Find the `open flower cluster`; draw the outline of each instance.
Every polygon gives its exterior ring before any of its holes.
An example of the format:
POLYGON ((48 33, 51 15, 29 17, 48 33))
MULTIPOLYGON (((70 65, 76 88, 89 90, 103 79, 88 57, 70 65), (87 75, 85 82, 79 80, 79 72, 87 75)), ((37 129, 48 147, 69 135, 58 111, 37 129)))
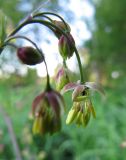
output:
POLYGON ((62 123, 61 125, 62 112, 65 108, 63 97, 60 92, 64 93, 70 90, 73 90, 72 97, 73 104, 67 116, 66 124, 76 123, 74 124, 80 125, 86 127, 92 115, 95 119, 96 117, 95 110, 92 104, 90 93, 90 90, 95 90, 100 92, 104 94, 102 87, 98 84, 93 82, 85 82, 80 57, 77 50, 76 46, 75 41, 71 33, 71 29, 68 23, 66 23, 64 19, 55 13, 47 12, 41 12, 39 13, 34 13, 29 16, 21 23, 8 35, 6 33, 6 27, 5 18, 1 16, 0 51, 0 55, 2 52, 8 45, 16 49, 17 56, 22 63, 26 65, 35 65, 40 63, 44 63, 46 67, 47 75, 47 81, 46 86, 44 91, 36 97, 33 101, 32 109, 33 117, 33 126, 32 128, 33 134, 38 134, 43 135, 48 134, 52 134, 61 130, 62 123), (24 27, 30 24, 34 24, 35 23, 42 24, 51 30, 57 38, 58 42, 57 44, 59 49, 59 53, 63 60, 63 65, 57 71, 55 76, 56 88, 55 90, 51 85, 46 60, 42 51, 37 44, 27 37, 23 35, 17 35, 18 31, 24 27), (80 74, 80 79, 78 83, 75 83, 70 80, 70 74, 68 71, 67 63, 67 59, 70 59, 75 52, 78 63, 80 74), (30 42, 33 46, 18 46, 14 43, 13 39, 21 39, 30 42), (58 20, 52 19, 52 15, 60 19, 58 20))
POLYGON ((66 124, 70 124, 70 123, 74 122, 79 125, 86 126, 88 126, 87 125, 89 121, 91 116, 94 116, 92 117, 96 118, 96 114, 93 106, 91 100, 91 98, 89 90, 90 89, 98 91, 104 95, 104 91, 100 85, 96 83, 92 82, 87 82, 83 84, 84 85, 77 83, 69 83, 66 85, 65 86, 63 92, 66 92, 70 90, 74 90, 72 94, 72 97, 73 105, 69 112, 66 120, 66 124))

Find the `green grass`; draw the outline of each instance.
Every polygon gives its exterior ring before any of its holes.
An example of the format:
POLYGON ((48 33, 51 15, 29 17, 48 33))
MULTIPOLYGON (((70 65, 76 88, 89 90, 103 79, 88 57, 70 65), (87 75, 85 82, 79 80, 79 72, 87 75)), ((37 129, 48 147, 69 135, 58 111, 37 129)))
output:
MULTIPOLYGON (((32 122, 29 118, 29 114, 31 110, 31 105, 33 100, 36 95, 40 93, 43 88, 41 84, 30 83, 16 86, 5 80, 0 82, 0 104, 3 105, 5 110, 11 118, 15 133, 20 147, 23 160, 30 160, 33 158, 39 160, 43 159, 50 160, 85 160, 124 160, 126 156, 125 148, 121 148, 121 144, 126 138, 126 125, 125 120, 126 114, 126 110, 125 103, 126 105, 126 100, 124 96, 125 90, 121 85, 115 88, 106 88, 106 98, 102 99, 97 93, 93 95, 92 99, 97 114, 97 118, 95 119, 92 118, 89 124, 86 128, 75 126, 75 124, 69 125, 65 125, 66 113, 63 117, 63 124, 62 131, 51 136, 48 135, 43 137, 32 137, 31 130, 32 122)), ((3 118, 0 112, 0 132, 3 134, 0 134, 0 144, 4 144, 4 149, 0 153, 0 160, 8 159, 14 159, 14 155, 12 146, 10 136, 3 118)), ((68 111, 72 104, 70 97, 71 93, 67 93, 65 96, 68 111)))

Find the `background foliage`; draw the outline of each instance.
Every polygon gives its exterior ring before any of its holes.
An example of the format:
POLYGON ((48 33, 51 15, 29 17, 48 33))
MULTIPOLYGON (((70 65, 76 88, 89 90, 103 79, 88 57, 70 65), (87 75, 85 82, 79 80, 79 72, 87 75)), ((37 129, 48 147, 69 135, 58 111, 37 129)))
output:
MULTIPOLYGON (((32 121, 30 117, 31 106, 33 98, 43 90, 45 79, 38 78, 34 70, 28 70, 28 74, 23 77, 16 73, 0 77, 0 108, 2 107, 5 113, 5 115, 0 111, 0 160, 15 159, 15 152, 12 144, 12 140, 5 119, 6 114, 10 118, 21 154, 23 160, 33 160, 37 159, 56 160, 60 159, 63 160, 107 160, 109 159, 114 160, 125 159, 126 155, 125 149, 126 147, 126 123, 125 125, 126 109, 125 107, 126 103, 125 95, 126 85, 126 80, 125 73, 126 67, 125 63, 126 55, 126 45, 125 47, 126 37, 125 35, 126 31, 125 6, 125 0, 120 1, 116 0, 114 2, 111 0, 93 0, 89 2, 93 5, 95 12, 93 19, 94 22, 86 21, 88 27, 91 32, 92 36, 90 40, 86 41, 80 50, 82 61, 88 55, 89 59, 86 65, 84 65, 84 69, 87 80, 94 80, 99 81, 104 85, 106 93, 105 99, 103 99, 97 94, 93 95, 93 100, 97 115, 97 120, 91 120, 89 126, 86 128, 76 127, 74 125, 66 126, 63 122, 63 128, 61 132, 52 136, 38 137, 33 137, 31 130, 32 121)), ((14 26, 32 10, 41 3, 39 0, 25 1, 16 1, 18 0, 8 1, 0 0, 1 9, 10 19, 12 26, 14 26)), ((66 14, 67 6, 63 9, 60 1, 50 1, 43 10, 55 10, 60 11, 62 8, 62 13, 66 14)), ((71 106, 70 93, 64 95, 68 105, 68 111, 71 106)), ((7 57, 3 62, 8 63, 7 59, 10 61, 10 57, 7 57)), ((68 12, 67 17, 71 16, 71 12, 68 12)), ((72 79, 77 79, 74 75, 72 79)), ((66 116, 65 114, 63 118, 65 120, 66 116)))

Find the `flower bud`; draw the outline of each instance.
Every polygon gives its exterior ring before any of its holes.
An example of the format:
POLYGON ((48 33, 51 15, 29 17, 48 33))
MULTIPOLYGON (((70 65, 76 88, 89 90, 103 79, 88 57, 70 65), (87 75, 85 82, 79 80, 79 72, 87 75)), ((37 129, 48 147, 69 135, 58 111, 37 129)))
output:
POLYGON ((41 63, 44 59, 44 58, 43 54, 40 53, 35 49, 33 47, 27 46, 28 47, 24 47, 18 48, 17 53, 17 55, 21 62, 28 65, 35 65, 41 63))
MULTIPOLYGON (((69 25, 66 23, 66 24, 62 21, 53 20, 53 24, 60 29, 65 32, 71 33, 70 32, 71 30, 69 25)), ((62 33, 57 29, 55 29, 54 32, 57 38, 59 39, 61 37, 62 33)))
POLYGON ((74 48, 75 42, 71 34, 67 34, 67 37, 64 35, 61 36, 59 40, 59 43, 58 43, 60 55, 62 56, 62 58, 66 60, 68 58, 72 57, 74 52, 74 48))
POLYGON ((56 88, 59 92, 68 82, 69 84, 69 79, 67 71, 67 69, 63 67, 59 69, 56 75, 56 79, 55 77, 56 81, 56 88))

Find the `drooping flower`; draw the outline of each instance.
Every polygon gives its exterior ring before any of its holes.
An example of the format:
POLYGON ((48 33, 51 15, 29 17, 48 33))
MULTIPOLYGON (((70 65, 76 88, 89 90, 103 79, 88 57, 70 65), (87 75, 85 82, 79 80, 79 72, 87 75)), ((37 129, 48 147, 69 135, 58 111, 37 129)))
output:
POLYGON ((21 62, 28 65, 35 65, 40 63, 43 62, 44 59, 43 54, 42 54, 32 47, 28 46, 24 47, 22 47, 17 49, 17 55, 21 62))
POLYGON ((83 84, 77 83, 70 83, 68 84, 64 87, 62 92, 64 93, 70 90, 74 90, 72 94, 72 97, 73 105, 69 112, 66 120, 66 124, 69 124, 73 122, 73 120, 76 124, 86 126, 88 123, 90 119, 91 115, 95 118, 96 116, 94 108, 92 104, 90 96, 89 89, 95 90, 103 94, 104 94, 104 91, 102 87, 98 84, 94 82, 87 82, 83 84))
POLYGON ((33 134, 39 134, 43 135, 47 133, 53 134, 61 129, 61 117, 60 119, 61 114, 61 110, 64 109, 64 102, 62 97, 58 92, 53 90, 49 90, 42 93, 35 98, 33 102, 32 109, 34 117, 34 122, 32 130, 33 130, 33 134))
POLYGON ((60 37, 58 45, 59 46, 59 50, 60 54, 62 57, 62 58, 66 60, 67 58, 71 58, 73 56, 75 43, 74 39, 70 33, 67 33, 67 36, 63 35, 60 37))
POLYGON ((69 79, 68 73, 68 69, 64 67, 60 67, 57 73, 56 74, 55 78, 56 84, 56 88, 59 92, 62 88, 63 89, 64 86, 70 82, 69 79))

